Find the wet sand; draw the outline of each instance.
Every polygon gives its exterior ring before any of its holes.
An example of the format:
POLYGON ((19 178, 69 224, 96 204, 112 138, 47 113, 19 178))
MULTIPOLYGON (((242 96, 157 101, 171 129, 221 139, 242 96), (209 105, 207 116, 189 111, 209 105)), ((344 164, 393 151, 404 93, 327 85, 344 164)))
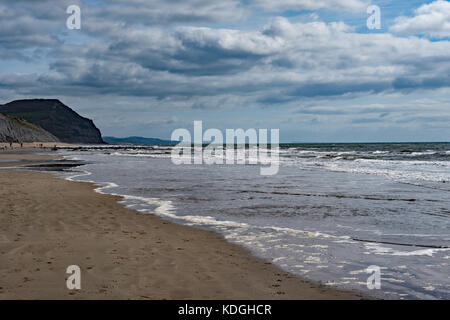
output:
MULTIPOLYGON (((152 215, 144 215, 123 207, 118 203, 119 197, 94 193, 95 185, 83 182, 70 182, 47 173, 8 169, 0 169, 0 299, 360 299, 365 297, 359 293, 334 290, 299 278, 282 270, 268 262, 253 256, 245 249, 227 242, 220 236, 212 232, 174 224, 152 215), (81 290, 68 290, 66 286, 66 268, 70 265, 78 265, 81 269, 81 290)), ((8 159, 21 159, 27 163, 38 163, 52 158, 30 154, 0 154, 1 166, 17 165, 17 162, 4 162, 8 159)))

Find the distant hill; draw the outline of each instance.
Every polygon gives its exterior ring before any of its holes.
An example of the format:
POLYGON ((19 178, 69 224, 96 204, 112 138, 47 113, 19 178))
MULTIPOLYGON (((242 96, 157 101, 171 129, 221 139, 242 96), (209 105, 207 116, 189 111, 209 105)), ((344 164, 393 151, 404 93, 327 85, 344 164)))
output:
POLYGON ((0 105, 0 112, 9 115, 19 118, 23 118, 29 122, 39 126, 53 135, 62 142, 71 143, 101 144, 105 142, 102 139, 100 130, 95 125, 92 120, 83 117, 64 104, 60 101, 55 99, 33 99, 29 100, 19 100, 13 101, 4 105, 0 105))
POLYGON ((0 112, 0 142, 11 142, 15 143, 30 142, 58 142, 58 139, 53 135, 40 127, 25 120, 14 117, 14 116, 2 114, 0 112))
POLYGON ((173 145, 178 144, 178 141, 163 140, 155 138, 148 138, 140 137, 132 136, 134 137, 121 138, 111 137, 105 136, 107 137, 103 137, 103 139, 106 143, 116 145, 120 144, 145 145, 173 145))

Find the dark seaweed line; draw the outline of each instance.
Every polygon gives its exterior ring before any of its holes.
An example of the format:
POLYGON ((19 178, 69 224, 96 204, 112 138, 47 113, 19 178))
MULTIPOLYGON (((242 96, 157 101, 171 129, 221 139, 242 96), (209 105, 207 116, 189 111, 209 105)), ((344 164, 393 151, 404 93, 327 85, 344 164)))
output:
MULTIPOLYGON (((316 197, 330 197, 339 198, 360 199, 364 200, 387 201, 400 201, 413 202, 417 201, 417 199, 409 198, 411 199, 393 198, 381 198, 366 196, 359 196, 341 195, 337 195, 329 194, 331 195, 323 194, 319 194, 297 193, 281 192, 273 191, 271 192, 255 190, 241 190, 240 193, 260 193, 264 194, 287 195, 299 196, 316 197)), ((424 201, 435 202, 435 200, 428 200, 424 199, 426 200, 421 200, 424 201)))
POLYGON ((425 248, 444 249, 450 249, 450 247, 446 246, 429 245, 417 244, 411 244, 399 243, 383 241, 368 240, 355 238, 352 238, 352 240, 362 242, 375 243, 382 244, 397 245, 401 246, 418 247, 425 248))

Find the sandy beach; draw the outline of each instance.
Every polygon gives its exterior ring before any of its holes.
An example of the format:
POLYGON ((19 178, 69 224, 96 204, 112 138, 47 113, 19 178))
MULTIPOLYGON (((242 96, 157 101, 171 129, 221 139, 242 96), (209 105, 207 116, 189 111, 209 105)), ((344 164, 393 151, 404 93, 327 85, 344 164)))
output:
MULTIPOLYGON (((245 249, 231 244, 215 233, 170 223, 156 216, 140 214, 119 204, 120 197, 99 194, 93 191, 95 186, 89 183, 67 181, 48 173, 0 168, 0 299, 362 299, 362 294, 335 290, 303 280, 280 269, 268 262, 253 256, 245 249), (66 268, 70 265, 78 265, 81 269, 81 290, 67 290, 66 285, 66 268)), ((31 153, 11 154, 0 154, 1 166, 6 166, 50 160, 51 156, 39 156, 31 153)))

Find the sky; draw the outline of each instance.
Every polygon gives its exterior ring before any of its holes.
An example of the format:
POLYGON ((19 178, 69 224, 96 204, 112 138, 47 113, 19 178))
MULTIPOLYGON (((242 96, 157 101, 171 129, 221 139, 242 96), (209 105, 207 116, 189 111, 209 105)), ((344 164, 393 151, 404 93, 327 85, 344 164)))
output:
POLYGON ((450 141, 450 1, 382 0, 125 0, 0 0, 0 104, 23 98, 57 98, 85 117, 92 118, 104 135, 123 137, 135 135, 168 139, 175 128, 192 129, 194 120, 202 120, 204 128, 233 129, 263 128, 280 130, 280 142, 359 142, 450 141), (81 11, 81 29, 69 29, 66 24, 69 5, 78 5, 81 11), (371 15, 367 10, 372 4, 380 7, 380 29, 368 28, 367 21, 371 15))

